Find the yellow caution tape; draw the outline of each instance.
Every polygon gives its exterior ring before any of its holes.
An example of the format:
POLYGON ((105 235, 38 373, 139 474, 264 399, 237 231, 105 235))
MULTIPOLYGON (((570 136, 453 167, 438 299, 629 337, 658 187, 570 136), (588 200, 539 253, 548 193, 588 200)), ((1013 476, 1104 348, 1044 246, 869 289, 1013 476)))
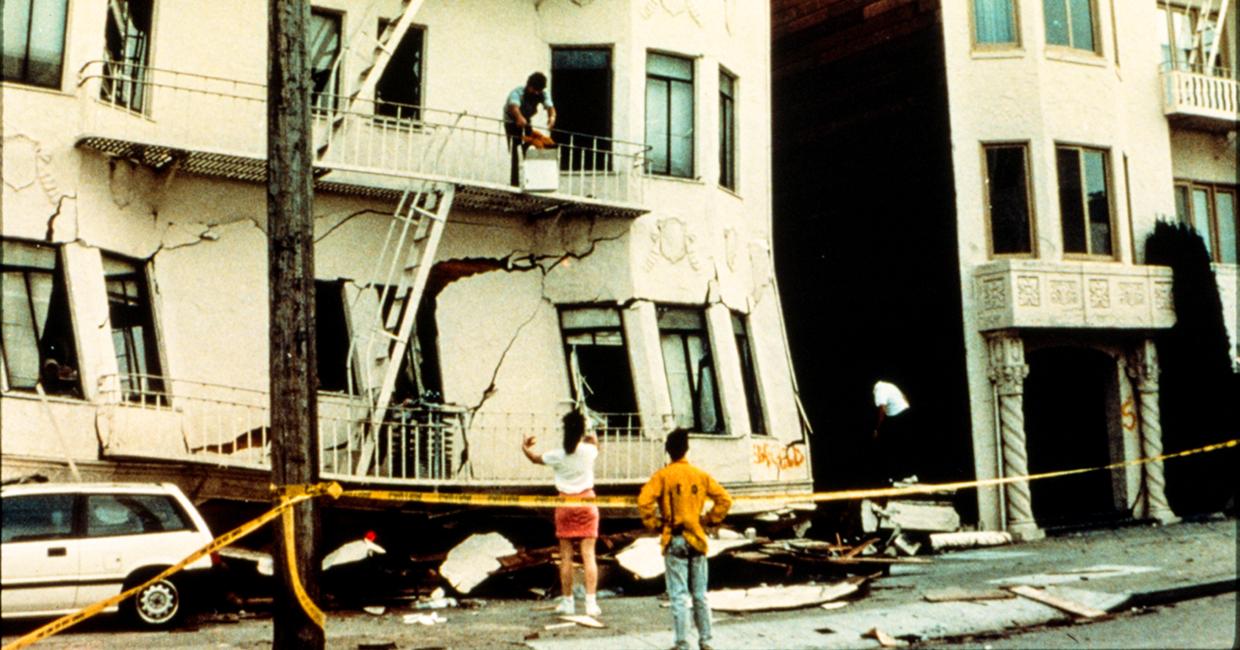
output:
MULTIPOLYGON (((54 621, 5 646, 1 650, 18 650, 65 630, 132 596, 146 587, 176 573, 203 556, 230 545, 278 516, 284 516, 285 557, 296 597, 310 619, 322 628, 326 617, 305 592, 294 562, 292 506, 304 500, 324 496, 381 501, 415 502, 428 504, 545 507, 594 505, 603 508, 630 508, 636 506, 636 497, 631 495, 612 495, 589 498, 569 498, 556 496, 483 493, 450 493, 380 490, 343 490, 337 482, 306 485, 273 486, 272 490, 284 496, 279 505, 260 516, 217 538, 183 560, 143 583, 112 597, 54 621)), ((1240 446, 1240 438, 1188 450, 1087 468, 1064 470, 1028 475, 935 484, 919 484, 902 487, 878 488, 809 493, 776 493, 734 496, 734 501, 818 502, 950 492, 962 489, 986 487, 1107 470, 1156 462, 1240 446)))
POLYGON ((96 615, 108 608, 118 604, 149 586, 158 582, 182 570, 187 566, 201 558, 228 546, 253 532, 297 503, 314 497, 309 493, 285 499, 278 506, 230 531, 216 538, 182 560, 142 583, 111 597, 88 606, 78 611, 55 620, 23 636, 0 650, 19 650, 56 634, 96 615))
MULTIPOLYGON (((306 614, 320 629, 324 628, 326 617, 305 591, 296 562, 296 551, 294 537, 295 530, 294 513, 292 507, 283 507, 282 512, 282 517, 284 544, 284 552, 287 568, 287 574, 296 598, 306 614)), ((286 498, 281 505, 290 502, 286 498)))

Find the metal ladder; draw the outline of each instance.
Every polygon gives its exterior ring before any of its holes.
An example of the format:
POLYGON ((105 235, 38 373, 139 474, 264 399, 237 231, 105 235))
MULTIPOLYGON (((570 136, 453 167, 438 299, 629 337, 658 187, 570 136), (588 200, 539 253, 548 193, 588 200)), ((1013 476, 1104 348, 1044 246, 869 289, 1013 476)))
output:
POLYGON ((1214 12, 1214 0, 1201 0, 1198 9, 1197 25, 1194 34, 1193 45, 1188 64, 1191 71, 1196 64, 1199 51, 1206 32, 1213 31, 1213 38, 1202 69, 1204 74, 1211 75, 1218 57, 1220 44, 1226 36, 1225 31, 1230 0, 1222 0, 1218 11, 1214 12))
MULTIPOLYGON (((352 93, 349 94, 344 110, 335 111, 331 123, 329 133, 316 152, 317 160, 322 161, 326 158, 336 136, 343 128, 356 103, 374 99, 376 86, 386 70, 394 52, 413 24, 414 19, 424 0, 402 0, 402 9, 399 18, 388 23, 376 40, 371 59, 372 63, 362 71, 352 93)), ((336 68, 343 57, 343 52, 335 64, 336 68)), ((337 73, 333 70, 333 76, 337 73)))

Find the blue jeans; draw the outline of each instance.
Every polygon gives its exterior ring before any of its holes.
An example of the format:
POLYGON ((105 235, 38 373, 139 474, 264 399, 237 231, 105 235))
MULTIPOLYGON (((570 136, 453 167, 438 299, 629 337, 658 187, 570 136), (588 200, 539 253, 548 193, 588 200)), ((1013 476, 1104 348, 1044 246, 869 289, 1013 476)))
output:
POLYGON ((709 643, 711 639, 711 611, 707 600, 708 568, 707 558, 695 549, 680 534, 672 537, 665 553, 665 579, 673 618, 676 648, 689 648, 687 639, 688 615, 684 597, 691 594, 694 620, 698 632, 699 644, 709 643))

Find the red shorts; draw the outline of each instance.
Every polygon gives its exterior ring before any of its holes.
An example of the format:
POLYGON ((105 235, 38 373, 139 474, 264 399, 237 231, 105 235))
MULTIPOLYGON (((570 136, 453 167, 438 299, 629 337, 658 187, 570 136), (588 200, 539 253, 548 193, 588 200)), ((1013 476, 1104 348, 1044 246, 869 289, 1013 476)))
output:
MULTIPOLYGON (((560 506, 555 509, 555 525, 557 539, 571 539, 594 538, 598 537, 600 515, 597 506, 588 505, 586 506, 560 506)), ((560 494, 566 498, 587 498, 596 496, 593 489, 588 489, 580 493, 574 494, 560 494)))

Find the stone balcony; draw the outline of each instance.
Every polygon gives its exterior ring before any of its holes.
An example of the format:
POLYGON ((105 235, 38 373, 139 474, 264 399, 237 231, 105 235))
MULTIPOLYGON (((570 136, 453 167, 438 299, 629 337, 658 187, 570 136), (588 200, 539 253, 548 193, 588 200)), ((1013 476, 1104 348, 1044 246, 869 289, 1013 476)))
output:
POLYGON ((974 272, 974 297, 980 331, 1028 328, 1119 329, 1147 330, 1168 328, 1176 323, 1172 295, 1172 275, 1169 267, 1094 262, 1019 260, 1013 259, 996 261, 977 267, 974 272))

